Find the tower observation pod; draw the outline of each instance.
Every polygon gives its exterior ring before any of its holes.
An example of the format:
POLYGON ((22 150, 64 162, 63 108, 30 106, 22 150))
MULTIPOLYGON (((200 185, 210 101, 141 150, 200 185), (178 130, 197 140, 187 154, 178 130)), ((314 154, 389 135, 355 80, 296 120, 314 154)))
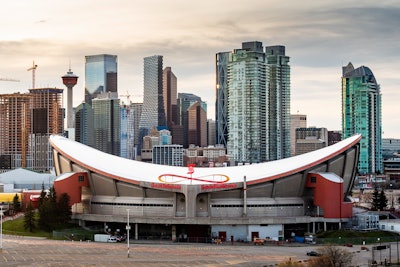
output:
POLYGON ((78 76, 76 76, 69 68, 69 71, 63 76, 62 77, 63 83, 67 88, 67 128, 74 128, 73 121, 73 111, 72 104, 73 94, 72 90, 75 85, 77 84, 78 76))

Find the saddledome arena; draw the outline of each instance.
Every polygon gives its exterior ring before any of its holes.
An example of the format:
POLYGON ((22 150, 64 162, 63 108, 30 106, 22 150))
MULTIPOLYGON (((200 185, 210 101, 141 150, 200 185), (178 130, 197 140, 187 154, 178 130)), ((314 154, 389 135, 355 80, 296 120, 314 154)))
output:
POLYGON ((295 235, 302 235, 319 231, 342 228, 352 218, 352 204, 348 199, 355 178, 359 154, 361 135, 356 135, 330 146, 309 153, 280 160, 256 164, 230 167, 196 168, 166 166, 125 159, 105 153, 58 135, 50 136, 57 178, 54 184, 57 194, 68 193, 71 199, 73 218, 83 226, 100 226, 106 232, 125 231, 128 222, 131 236, 135 239, 149 239, 197 242, 208 242, 213 239, 220 239, 224 241, 252 241, 255 237, 285 240, 295 235))

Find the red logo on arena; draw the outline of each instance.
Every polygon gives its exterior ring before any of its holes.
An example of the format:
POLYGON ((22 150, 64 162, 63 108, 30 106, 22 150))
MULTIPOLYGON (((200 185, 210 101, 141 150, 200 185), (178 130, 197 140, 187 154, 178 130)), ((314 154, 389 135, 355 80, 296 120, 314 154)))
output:
POLYGON ((163 174, 158 177, 159 181, 163 183, 177 183, 181 182, 185 180, 198 181, 207 183, 220 184, 227 183, 230 179, 227 175, 223 174, 214 174, 198 177, 190 177, 173 174, 163 174))

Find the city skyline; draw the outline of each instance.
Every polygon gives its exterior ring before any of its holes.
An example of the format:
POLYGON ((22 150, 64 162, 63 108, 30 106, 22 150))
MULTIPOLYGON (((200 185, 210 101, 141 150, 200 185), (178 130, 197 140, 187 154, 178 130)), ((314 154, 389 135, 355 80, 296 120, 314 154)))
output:
POLYGON ((160 2, 151 0, 139 4, 135 1, 117 1, 117 4, 106 1, 72 1, 56 4, 49 0, 34 2, 26 1, 8 2, 0 21, 4 26, 1 42, 0 58, 3 63, 0 68, 0 77, 17 79, 21 82, 0 82, 0 93, 28 92, 32 84, 32 73, 28 70, 34 60, 38 66, 36 70, 36 88, 51 87, 66 89, 61 78, 69 68, 80 78, 74 89, 74 108, 84 100, 84 56, 98 54, 114 54, 118 56, 118 92, 125 95, 129 93, 132 100, 139 102, 143 93, 143 57, 161 54, 164 58, 164 67, 171 66, 178 81, 178 92, 194 93, 208 103, 208 118, 215 119, 215 54, 224 51, 231 51, 243 42, 260 40, 265 46, 284 45, 290 58, 291 74, 291 114, 307 114, 308 126, 325 127, 331 130, 341 130, 341 69, 350 62, 357 66, 366 66, 372 69, 382 92, 382 122, 383 138, 400 138, 400 120, 397 116, 397 103, 400 95, 396 91, 400 78, 395 73, 400 57, 398 50, 400 38, 398 26, 400 4, 393 1, 363 2, 361 8, 358 1, 347 1, 342 5, 337 1, 303 1, 301 7, 291 5, 290 1, 248 1, 244 4, 227 1, 192 3, 181 1, 160 2))

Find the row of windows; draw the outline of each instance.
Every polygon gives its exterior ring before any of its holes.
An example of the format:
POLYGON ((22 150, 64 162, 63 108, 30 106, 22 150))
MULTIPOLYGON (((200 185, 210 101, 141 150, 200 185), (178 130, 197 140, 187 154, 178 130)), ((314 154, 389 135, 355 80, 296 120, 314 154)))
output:
POLYGON ((91 202, 92 205, 100 205, 117 206, 135 206, 152 207, 173 207, 173 204, 168 204, 150 203, 118 203, 100 202, 91 202))
MULTIPOLYGON (((98 205, 117 206, 132 206, 151 207, 173 207, 173 204, 148 203, 120 203, 98 202, 93 202, 90 204, 94 205, 98 205)), ((255 208, 262 207, 302 207, 305 205, 301 204, 248 204, 247 207, 255 208)), ((211 207, 226 208, 230 208, 243 207, 243 204, 212 204, 211 207)))
MULTIPOLYGON (((305 205, 301 204, 248 204, 247 207, 302 207, 305 205)), ((220 208, 225 207, 223 208, 239 207, 243 207, 243 204, 214 204, 210 206, 212 207, 216 207, 220 208)))

